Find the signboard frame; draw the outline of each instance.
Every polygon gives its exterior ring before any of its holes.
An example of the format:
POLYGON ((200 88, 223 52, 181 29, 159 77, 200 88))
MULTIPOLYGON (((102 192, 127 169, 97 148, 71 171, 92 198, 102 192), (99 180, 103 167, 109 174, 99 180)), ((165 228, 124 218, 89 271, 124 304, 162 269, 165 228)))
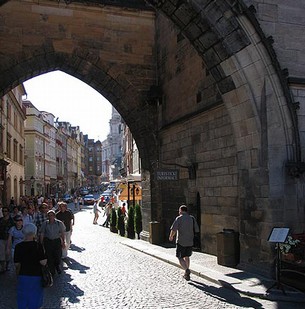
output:
POLYGON ((179 170, 177 169, 160 169, 160 168, 155 170, 155 180, 158 181, 175 181, 179 180, 179 170))
POLYGON ((288 235, 290 231, 290 228, 284 227, 273 227, 273 228, 268 238, 268 242, 277 243, 284 243, 287 239, 288 235))

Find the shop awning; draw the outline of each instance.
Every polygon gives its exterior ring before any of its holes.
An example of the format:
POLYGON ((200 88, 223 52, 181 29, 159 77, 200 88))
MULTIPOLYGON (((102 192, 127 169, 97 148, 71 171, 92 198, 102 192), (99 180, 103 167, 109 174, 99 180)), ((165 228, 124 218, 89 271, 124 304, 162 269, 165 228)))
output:
POLYGON ((141 181, 141 174, 139 173, 133 173, 135 174, 131 174, 127 175, 127 180, 132 181, 141 181))

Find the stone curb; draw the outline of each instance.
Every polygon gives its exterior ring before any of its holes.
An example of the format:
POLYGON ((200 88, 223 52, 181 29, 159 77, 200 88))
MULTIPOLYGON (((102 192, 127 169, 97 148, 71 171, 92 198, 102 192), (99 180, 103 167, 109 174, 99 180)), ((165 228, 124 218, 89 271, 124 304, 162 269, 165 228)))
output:
MULTIPOLYGON (((298 303, 305 303, 305 294, 301 292, 295 291, 285 291, 286 295, 281 291, 276 291, 272 290, 272 293, 267 293, 266 288, 259 282, 261 281, 255 282, 250 280, 246 280, 248 284, 241 280, 222 274, 221 273, 202 266, 192 262, 191 268, 191 272, 196 275, 204 279, 214 283, 218 285, 232 290, 248 296, 273 301, 293 302, 298 303)), ((153 248, 149 248, 145 245, 139 246, 128 241, 121 241, 120 243, 130 248, 151 256, 174 266, 180 267, 179 263, 174 259, 172 255, 166 254, 153 248)), ((268 283, 271 287, 273 281, 266 279, 266 283, 268 283)))

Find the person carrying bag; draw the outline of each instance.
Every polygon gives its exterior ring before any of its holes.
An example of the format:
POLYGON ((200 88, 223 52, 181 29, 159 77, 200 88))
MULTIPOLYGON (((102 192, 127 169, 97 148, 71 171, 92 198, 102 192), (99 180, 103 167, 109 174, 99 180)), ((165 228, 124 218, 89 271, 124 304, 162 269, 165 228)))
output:
POLYGON ((42 266, 47 264, 46 256, 42 245, 35 241, 37 230, 37 228, 34 224, 30 223, 23 227, 24 240, 16 245, 14 253, 14 260, 16 272, 18 277, 17 288, 17 298, 18 308, 38 308, 42 307, 43 301, 42 271, 42 266))

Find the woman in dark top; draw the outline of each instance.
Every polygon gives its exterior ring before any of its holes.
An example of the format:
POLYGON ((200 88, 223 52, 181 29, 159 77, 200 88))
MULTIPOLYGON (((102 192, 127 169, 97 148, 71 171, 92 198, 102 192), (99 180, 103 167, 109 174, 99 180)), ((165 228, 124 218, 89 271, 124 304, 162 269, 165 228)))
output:
POLYGON ((47 261, 42 245, 35 241, 37 230, 36 226, 30 222, 23 229, 24 237, 24 241, 16 245, 14 255, 14 260, 18 277, 17 290, 17 297, 18 309, 37 309, 42 307, 43 301, 42 274, 41 269, 41 265, 45 265, 47 261))

